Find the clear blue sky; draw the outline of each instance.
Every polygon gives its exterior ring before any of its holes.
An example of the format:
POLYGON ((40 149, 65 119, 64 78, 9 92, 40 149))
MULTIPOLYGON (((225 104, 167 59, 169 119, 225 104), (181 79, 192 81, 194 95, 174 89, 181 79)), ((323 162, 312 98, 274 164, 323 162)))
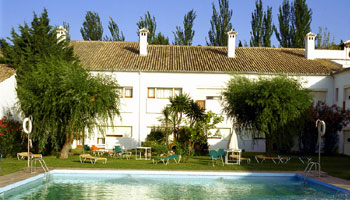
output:
MULTIPOLYGON (((113 18, 123 32, 127 41, 138 41, 136 22, 149 10, 151 14, 155 16, 157 24, 157 32, 161 32, 169 37, 170 41, 174 40, 173 32, 176 26, 182 25, 184 15, 193 8, 197 14, 194 26, 195 33, 193 45, 204 45, 210 28, 210 21, 212 14, 212 2, 218 7, 218 0, 123 0, 27 0, 0 0, 0 38, 9 37, 12 26, 17 30, 19 24, 26 22, 31 23, 33 16, 33 12, 40 14, 45 6, 48 11, 49 17, 51 21, 51 25, 61 25, 64 20, 70 24, 70 34, 72 40, 82 40, 80 31, 85 15, 86 11, 94 11, 99 13, 104 29, 104 35, 109 34, 108 26, 109 16, 113 18)), ((318 26, 327 27, 337 44, 341 40, 350 40, 350 0, 306 0, 313 13, 311 27, 313 32, 318 33, 318 26)), ((255 0, 230 0, 230 8, 234 10, 231 22, 238 33, 238 40, 247 41, 249 45, 251 26, 251 14, 255 7, 255 0)), ((282 0, 263 0, 264 8, 268 5, 273 7, 273 18, 274 24, 278 25, 277 21, 278 9, 281 4, 282 0)), ((278 43, 273 34, 272 39, 272 44, 278 47, 278 43)))

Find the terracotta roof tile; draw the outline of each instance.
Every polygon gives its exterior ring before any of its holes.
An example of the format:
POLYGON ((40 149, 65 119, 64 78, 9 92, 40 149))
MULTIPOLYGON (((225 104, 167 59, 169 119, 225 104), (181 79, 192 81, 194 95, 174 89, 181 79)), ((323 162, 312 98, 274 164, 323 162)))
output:
POLYGON ((328 74, 342 69, 340 67, 326 60, 317 59, 315 60, 308 60, 304 58, 304 49, 271 48, 257 47, 236 47, 236 58, 227 58, 227 47, 191 46, 159 45, 148 45, 148 56, 139 56, 139 42, 133 42, 78 41, 70 42, 74 47, 74 52, 79 56, 83 66, 92 70, 138 71, 177 72, 214 72, 229 73, 233 72, 238 73, 280 73, 303 74, 328 74))
POLYGON ((0 82, 4 81, 5 80, 15 74, 15 70, 12 68, 8 67, 8 65, 6 64, 0 64, 0 82))

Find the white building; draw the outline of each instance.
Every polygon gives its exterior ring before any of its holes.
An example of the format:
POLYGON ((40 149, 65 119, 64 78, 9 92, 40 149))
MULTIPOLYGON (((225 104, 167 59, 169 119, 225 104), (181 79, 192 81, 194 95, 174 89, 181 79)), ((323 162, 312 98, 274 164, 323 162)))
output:
MULTIPOLYGON (((115 78, 121 87, 122 98, 121 103, 121 118, 115 118, 114 127, 106 127, 105 136, 95 131, 84 143, 91 145, 103 146, 110 149, 117 145, 121 145, 129 149, 139 146, 149 133, 152 127, 161 125, 159 120, 162 116, 161 111, 169 102, 168 98, 179 93, 187 93, 196 101, 205 108, 223 116, 225 120, 217 126, 221 134, 210 137, 209 142, 212 148, 226 148, 231 134, 236 134, 230 121, 222 111, 222 92, 233 73, 255 78, 261 75, 269 76, 282 73, 292 76, 303 82, 303 86, 312 90, 315 100, 325 101, 329 105, 336 104, 350 109, 350 67, 349 40, 345 45, 345 50, 315 50, 315 34, 310 33, 305 37, 306 49, 251 47, 234 47, 237 33, 233 31, 228 32, 228 47, 186 46, 164 45, 148 45, 147 40, 148 30, 140 29, 140 42, 75 41, 71 42, 75 52, 80 58, 81 64, 95 74, 100 73, 107 74, 115 78)), ((240 148, 246 151, 265 151, 265 140, 258 140, 254 146, 252 137, 248 135, 238 136, 238 143, 240 148)), ((340 134, 340 153, 350 153, 350 134, 346 130, 340 134)), ((75 141, 74 146, 81 143, 81 141, 75 141)))

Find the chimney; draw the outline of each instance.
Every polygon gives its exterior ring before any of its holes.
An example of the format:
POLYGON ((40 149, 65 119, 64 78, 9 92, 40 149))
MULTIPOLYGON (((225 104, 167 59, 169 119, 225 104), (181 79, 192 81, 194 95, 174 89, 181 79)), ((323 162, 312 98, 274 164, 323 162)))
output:
POLYGON ((344 44, 344 50, 346 55, 345 56, 346 59, 350 59, 350 40, 347 40, 344 44))
POLYGON ((147 36, 149 32, 146 28, 143 28, 139 30, 139 43, 140 47, 139 48, 139 52, 141 56, 146 56, 147 54, 147 47, 148 43, 147 40, 147 36))
POLYGON ((304 38, 305 40, 305 58, 308 59, 314 59, 316 55, 315 54, 315 39, 317 35, 318 34, 315 34, 311 32, 309 32, 309 34, 308 32, 304 38))
POLYGON ((228 39, 228 45, 227 43, 228 47, 228 52, 227 56, 231 58, 234 58, 235 56, 235 45, 236 37, 238 34, 238 33, 231 29, 228 33, 227 31, 228 39))
POLYGON ((57 41, 58 39, 57 43, 62 42, 60 41, 66 40, 67 32, 67 30, 61 26, 60 26, 56 29, 57 41))

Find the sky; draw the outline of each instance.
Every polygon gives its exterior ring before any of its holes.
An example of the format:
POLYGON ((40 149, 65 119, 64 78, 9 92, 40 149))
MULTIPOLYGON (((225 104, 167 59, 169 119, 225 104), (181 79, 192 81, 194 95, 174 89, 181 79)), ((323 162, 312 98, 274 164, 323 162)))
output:
MULTIPOLYGON (((197 17, 194 22, 194 27, 195 33, 193 41, 193 45, 206 45, 206 40, 210 26, 210 21, 212 14, 212 2, 218 7, 218 0, 109 0, 4 0, 0 0, 0 38, 4 38, 9 37, 12 27, 18 32, 18 26, 32 21, 34 12, 40 15, 45 7, 47 9, 51 25, 57 26, 62 25, 63 21, 68 22, 70 26, 70 35, 72 40, 83 40, 80 31, 87 11, 94 11, 99 14, 104 30, 103 36, 109 34, 108 26, 109 16, 114 19, 125 36, 125 41, 138 41, 137 28, 136 24, 144 14, 148 11, 156 18, 157 28, 156 33, 160 32, 169 37, 170 41, 174 41, 174 37, 173 33, 176 29, 176 26, 183 26, 183 19, 185 14, 192 9, 197 12, 197 17)), ((307 4, 312 10, 312 21, 311 26, 312 32, 319 33, 319 27, 326 27, 331 34, 331 38, 337 43, 341 40, 345 41, 350 39, 350 0, 306 0, 307 4)), ((249 45, 251 28, 251 15, 255 8, 255 0, 229 0, 229 6, 233 11, 233 15, 231 21, 233 27, 238 33, 237 40, 246 41, 249 45)), ((278 7, 281 6, 282 0, 263 0, 263 6, 265 11, 267 6, 272 6, 273 12, 273 24, 278 25, 278 7)), ((278 47, 279 44, 274 33, 271 39, 274 46, 278 47)))

